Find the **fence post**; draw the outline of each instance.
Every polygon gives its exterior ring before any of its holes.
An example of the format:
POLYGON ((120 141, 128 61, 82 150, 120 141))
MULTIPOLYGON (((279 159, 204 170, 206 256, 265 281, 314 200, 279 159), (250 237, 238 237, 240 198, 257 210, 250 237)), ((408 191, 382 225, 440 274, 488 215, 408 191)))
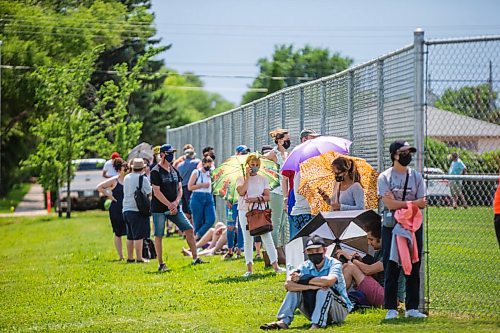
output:
POLYGON ((321 124, 320 133, 323 135, 327 134, 326 133, 326 82, 322 80, 321 84, 320 97, 320 102, 321 124))
POLYGON ((270 108, 270 99, 267 99, 266 102, 266 112, 264 120, 265 119, 266 119, 265 124, 265 141, 263 142, 269 142, 269 135, 268 135, 270 131, 269 120, 270 108))
POLYGON ((283 93, 281 93, 281 128, 285 128, 286 124, 285 119, 286 115, 285 100, 285 94, 283 93))
POLYGON ((169 143, 169 131, 171 127, 169 126, 171 125, 167 125, 165 129, 165 142, 168 143, 169 143))
POLYGON ((304 124, 305 110, 305 106, 304 89, 302 86, 299 91, 300 93, 300 103, 299 108, 300 106, 299 113, 299 120, 300 118, 299 126, 299 130, 305 129, 304 128, 304 124))
MULTIPOLYGON (((415 104, 414 106, 415 122, 414 144, 417 149, 416 158, 416 168, 418 172, 423 173, 424 141, 424 112, 423 108, 424 92, 424 32, 421 28, 417 28, 414 32, 414 70, 415 104)), ((424 312, 428 312, 428 308, 425 299, 425 289, 426 283, 425 279, 426 263, 426 257, 421 254, 420 283, 419 309, 424 312)), ((425 229, 425 224, 421 227, 425 229)), ((425 235, 425 230, 423 230, 423 235, 425 235)), ((424 240, 424 244, 426 244, 426 240, 424 240)))
POLYGON ((348 78, 348 92, 347 90, 348 98, 347 122, 348 136, 348 140, 353 141, 353 123, 354 101, 354 73, 353 71, 349 71, 348 78))
POLYGON ((258 151, 257 144, 257 137, 256 132, 257 122, 256 117, 257 119, 257 106, 255 102, 253 105, 252 112, 253 110, 253 143, 254 151, 258 151))
POLYGON ((383 60, 379 60, 377 64, 377 80, 378 90, 377 103, 378 101, 377 110, 377 167, 379 172, 385 171, 384 154, 384 68, 384 64, 383 60))

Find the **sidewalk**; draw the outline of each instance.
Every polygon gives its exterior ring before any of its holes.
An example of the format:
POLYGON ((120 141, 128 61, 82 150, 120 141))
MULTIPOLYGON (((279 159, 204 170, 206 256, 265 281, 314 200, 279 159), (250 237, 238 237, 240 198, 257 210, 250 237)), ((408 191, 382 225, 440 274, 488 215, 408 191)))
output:
POLYGON ((14 213, 6 213, 0 214, 0 217, 27 216, 39 216, 48 215, 46 210, 44 206, 44 195, 42 187, 38 184, 34 183, 31 187, 29 191, 22 200, 16 208, 14 213))

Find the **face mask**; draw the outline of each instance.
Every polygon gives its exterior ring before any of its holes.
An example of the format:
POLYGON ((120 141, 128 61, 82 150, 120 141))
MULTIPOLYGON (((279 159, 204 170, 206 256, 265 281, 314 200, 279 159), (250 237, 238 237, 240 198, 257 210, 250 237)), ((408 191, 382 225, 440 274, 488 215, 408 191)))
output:
POLYGON ((213 154, 209 154, 209 156, 213 159, 211 160, 215 160, 216 156, 215 158, 215 154, 211 153, 213 154))
POLYGON ((204 166, 203 169, 206 171, 208 171, 212 168, 209 166, 204 166))
POLYGON ((174 157, 174 155, 172 154, 166 154, 165 156, 165 160, 170 163, 173 161, 174 157))
POLYGON ((335 177, 336 182, 340 182, 344 181, 344 175, 342 174, 336 174, 335 177))
POLYGON ((256 166, 252 166, 251 168, 250 166, 251 173, 255 174, 259 171, 260 167, 256 166))
POLYGON ((407 155, 399 155, 399 163, 403 166, 407 166, 411 163, 412 159, 411 153, 407 155))
POLYGON ((322 253, 315 253, 313 254, 308 254, 308 259, 316 265, 320 264, 324 257, 322 253))
POLYGON ((284 149, 288 149, 290 147, 291 143, 291 141, 289 140, 285 140, 287 141, 284 141, 282 146, 283 146, 284 149))

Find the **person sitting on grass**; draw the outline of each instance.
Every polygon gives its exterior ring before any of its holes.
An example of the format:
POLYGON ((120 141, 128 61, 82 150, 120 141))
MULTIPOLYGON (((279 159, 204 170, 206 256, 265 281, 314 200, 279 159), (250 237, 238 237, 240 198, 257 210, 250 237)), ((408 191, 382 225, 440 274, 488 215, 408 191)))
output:
POLYGON ((353 307, 347 295, 346 287, 343 275, 341 262, 325 255, 327 249, 324 240, 320 236, 314 235, 307 239, 305 251, 309 259, 299 266, 297 270, 291 273, 285 284, 286 295, 277 315, 278 321, 262 325, 260 328, 264 330, 287 329, 293 320, 295 310, 298 309, 312 322, 311 329, 323 327, 330 324, 343 322, 353 307))
MULTIPOLYGON (((217 222, 214 227, 209 229, 205 234, 196 244, 197 249, 204 249, 201 251, 197 252, 198 256, 209 256, 222 253, 225 245, 227 244, 226 230, 226 226, 221 222, 217 222)), ((186 256, 192 256, 190 249, 183 248, 182 253, 186 256)))

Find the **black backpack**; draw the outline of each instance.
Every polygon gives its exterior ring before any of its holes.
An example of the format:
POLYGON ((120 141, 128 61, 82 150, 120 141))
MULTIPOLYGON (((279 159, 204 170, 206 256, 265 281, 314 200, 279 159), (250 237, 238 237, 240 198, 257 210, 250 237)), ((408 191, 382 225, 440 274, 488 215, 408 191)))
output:
POLYGON ((139 176, 139 183, 134 193, 134 197, 139 213, 145 217, 149 217, 151 213, 150 212, 151 204, 150 200, 148 196, 142 192, 142 186, 144 175, 139 176))
POLYGON ((143 240, 143 244, 142 257, 148 259, 153 259, 157 258, 157 255, 154 243, 150 238, 146 238, 143 240))

